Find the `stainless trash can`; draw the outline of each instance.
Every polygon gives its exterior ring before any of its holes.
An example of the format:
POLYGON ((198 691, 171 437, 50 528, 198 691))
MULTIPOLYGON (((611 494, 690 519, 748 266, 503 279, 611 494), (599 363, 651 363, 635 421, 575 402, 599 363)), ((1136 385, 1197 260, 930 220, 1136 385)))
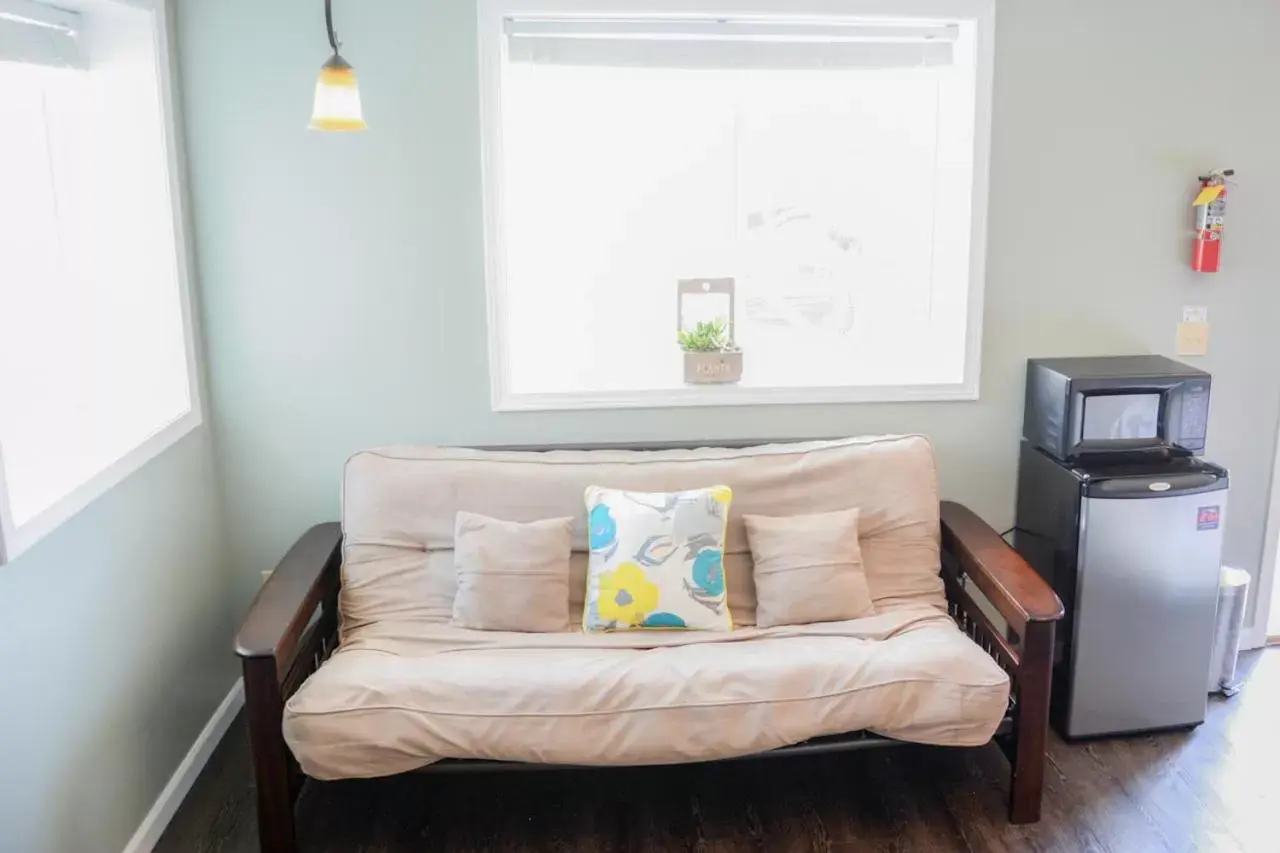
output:
POLYGON ((1238 679, 1236 672, 1251 577, 1245 570, 1223 566, 1220 576, 1214 643, 1209 677, 1208 692, 1232 696, 1240 689, 1241 683, 1238 679))

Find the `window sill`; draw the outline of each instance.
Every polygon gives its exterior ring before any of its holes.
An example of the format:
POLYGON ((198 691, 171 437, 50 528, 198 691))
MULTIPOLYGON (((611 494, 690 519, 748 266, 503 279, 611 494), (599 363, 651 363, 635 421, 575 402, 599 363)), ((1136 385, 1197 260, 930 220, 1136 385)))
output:
POLYGON ((810 388, 755 387, 726 385, 709 385, 645 391, 541 393, 510 393, 495 388, 491 406, 495 412, 508 412, 739 406, 974 401, 979 398, 979 387, 976 381, 944 385, 876 386, 810 388))
POLYGON ((203 421, 199 408, 193 407, 190 411, 168 424, 137 447, 50 507, 15 529, 11 526, 6 507, 0 506, 0 567, 14 560, 178 442, 201 425, 203 421))

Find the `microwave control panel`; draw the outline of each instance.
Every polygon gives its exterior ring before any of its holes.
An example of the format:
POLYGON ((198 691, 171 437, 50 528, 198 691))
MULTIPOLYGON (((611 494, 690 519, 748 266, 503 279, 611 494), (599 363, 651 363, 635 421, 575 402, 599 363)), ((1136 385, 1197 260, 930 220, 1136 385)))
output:
POLYGON ((1190 382, 1185 387, 1181 402, 1180 433, 1181 443, 1190 450, 1203 451, 1207 430, 1210 396, 1208 382, 1190 382))

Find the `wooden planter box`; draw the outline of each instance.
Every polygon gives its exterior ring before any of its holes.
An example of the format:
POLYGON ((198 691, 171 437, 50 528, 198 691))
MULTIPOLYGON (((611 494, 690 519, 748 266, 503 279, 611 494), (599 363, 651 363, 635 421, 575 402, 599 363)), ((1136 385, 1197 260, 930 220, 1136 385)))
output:
POLYGON ((714 352, 697 352, 685 351, 684 356, 684 381, 689 384, 727 384, 736 383, 741 380, 743 371, 743 354, 741 350, 714 352))

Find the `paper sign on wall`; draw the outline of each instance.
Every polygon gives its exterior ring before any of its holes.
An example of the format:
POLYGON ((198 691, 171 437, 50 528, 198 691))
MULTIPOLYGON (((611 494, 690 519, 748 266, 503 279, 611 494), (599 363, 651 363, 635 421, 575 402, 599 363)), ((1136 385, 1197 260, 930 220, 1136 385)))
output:
POLYGON ((1209 324, 1205 322, 1183 322, 1178 324, 1177 339, 1177 355, 1182 356, 1202 356, 1207 354, 1209 345, 1209 324))

